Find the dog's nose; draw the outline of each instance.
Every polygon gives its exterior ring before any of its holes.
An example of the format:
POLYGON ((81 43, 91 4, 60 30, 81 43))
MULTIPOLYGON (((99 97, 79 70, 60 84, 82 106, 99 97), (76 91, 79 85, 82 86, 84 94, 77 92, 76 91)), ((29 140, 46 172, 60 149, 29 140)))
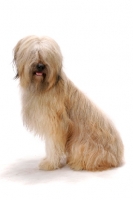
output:
POLYGON ((42 71, 45 67, 43 64, 39 63, 39 65, 38 63, 36 67, 38 71, 42 71))

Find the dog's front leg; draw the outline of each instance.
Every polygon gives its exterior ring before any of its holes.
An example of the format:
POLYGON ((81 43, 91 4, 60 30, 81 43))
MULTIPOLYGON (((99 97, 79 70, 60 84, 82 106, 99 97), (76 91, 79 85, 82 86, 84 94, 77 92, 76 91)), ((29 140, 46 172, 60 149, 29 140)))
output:
POLYGON ((43 159, 40 164, 39 167, 40 170, 52 170, 60 168, 65 164, 65 143, 66 145, 65 137, 61 135, 63 134, 58 133, 57 135, 55 134, 49 136, 47 135, 45 139, 46 151, 46 158, 43 159), (60 134, 60 138, 59 136, 60 134))

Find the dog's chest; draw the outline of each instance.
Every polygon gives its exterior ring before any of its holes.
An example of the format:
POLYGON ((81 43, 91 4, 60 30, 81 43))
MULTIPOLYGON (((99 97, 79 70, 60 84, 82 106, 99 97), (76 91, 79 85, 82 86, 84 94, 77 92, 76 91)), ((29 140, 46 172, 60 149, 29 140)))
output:
POLYGON ((49 112, 47 103, 44 99, 37 97, 32 96, 32 97, 27 96, 23 96, 22 101, 22 112, 24 124, 32 131, 39 133, 46 131, 47 131, 47 129, 50 125, 50 112, 49 112))

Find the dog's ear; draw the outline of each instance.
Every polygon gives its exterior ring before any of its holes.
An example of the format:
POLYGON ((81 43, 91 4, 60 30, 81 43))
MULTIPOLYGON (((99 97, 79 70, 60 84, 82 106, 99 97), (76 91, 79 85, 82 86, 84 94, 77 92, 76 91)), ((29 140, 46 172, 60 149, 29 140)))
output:
POLYGON ((13 61, 15 62, 17 59, 17 54, 21 44, 21 39, 14 48, 13 51, 13 61))
POLYGON ((19 76, 18 72, 17 72, 14 78, 14 80, 18 78, 19 78, 19 76))
MULTIPOLYGON (((21 39, 14 48, 13 51, 13 62, 17 69, 17 54, 19 50, 21 43, 21 39)), ((15 79, 19 78, 18 69, 14 78, 15 79)))
POLYGON ((61 76, 59 75, 57 75, 56 82, 57 85, 58 83, 58 82, 63 80, 61 76))

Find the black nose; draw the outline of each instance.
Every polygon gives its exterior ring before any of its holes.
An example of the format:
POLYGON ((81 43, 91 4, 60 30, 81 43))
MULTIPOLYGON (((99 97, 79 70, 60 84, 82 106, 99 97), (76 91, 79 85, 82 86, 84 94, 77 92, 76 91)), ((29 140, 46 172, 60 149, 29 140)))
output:
POLYGON ((39 65, 38 63, 36 67, 38 71, 42 71, 45 67, 43 64, 39 63, 39 65))

